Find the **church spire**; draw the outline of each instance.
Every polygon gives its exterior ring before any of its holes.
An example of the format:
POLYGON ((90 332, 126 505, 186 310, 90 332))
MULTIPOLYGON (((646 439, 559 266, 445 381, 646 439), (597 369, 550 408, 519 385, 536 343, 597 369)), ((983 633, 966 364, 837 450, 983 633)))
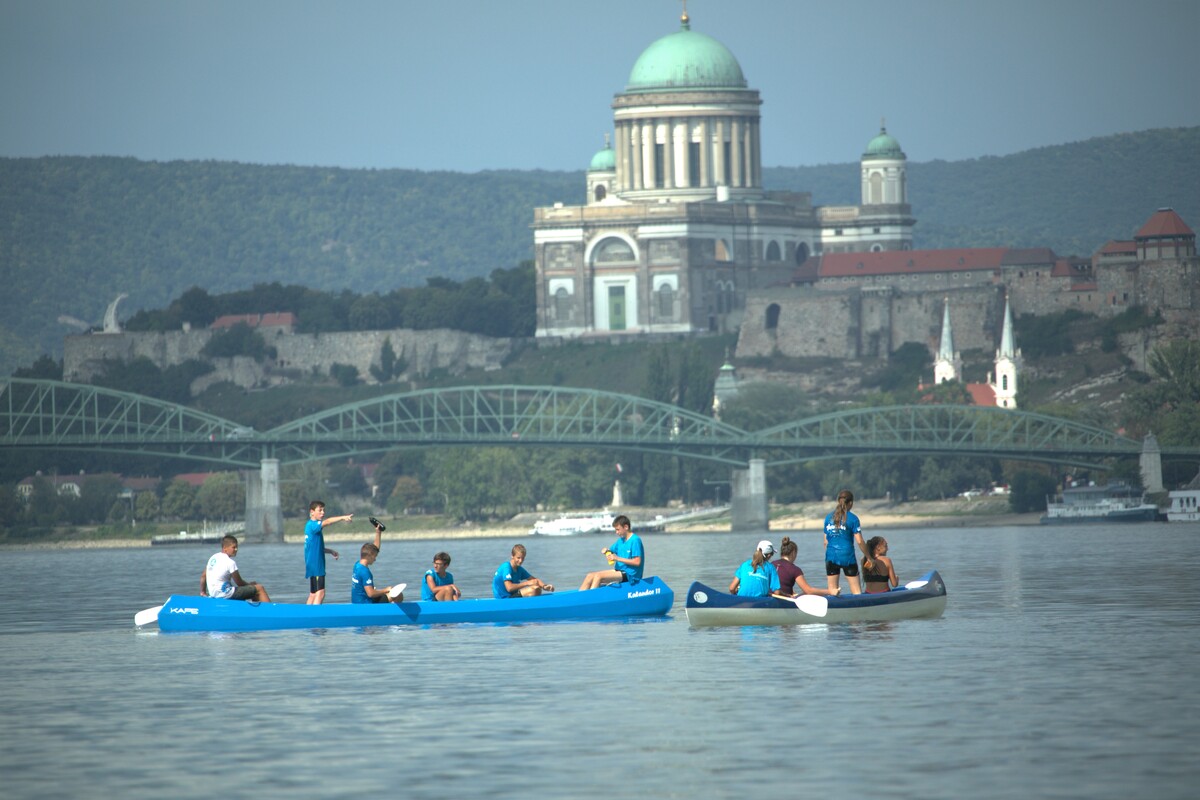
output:
POLYGON ((950 317, 948 297, 944 299, 944 310, 941 337, 938 357, 947 361, 953 361, 954 350, 950 317))
POLYGON ((1011 309, 1011 305, 1006 293, 1005 302, 1005 315, 1003 323, 999 357, 1012 359, 1015 355, 1015 350, 1011 309))
POLYGON ((942 330, 937 357, 934 363, 934 385, 949 381, 962 381, 962 358, 954 350, 948 297, 945 297, 942 330))

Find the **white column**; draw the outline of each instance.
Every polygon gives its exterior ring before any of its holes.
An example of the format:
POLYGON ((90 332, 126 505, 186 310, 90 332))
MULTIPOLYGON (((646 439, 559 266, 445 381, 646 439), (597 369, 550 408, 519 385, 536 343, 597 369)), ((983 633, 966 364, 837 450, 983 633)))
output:
POLYGON ((724 146, 725 140, 725 120, 719 117, 716 121, 715 149, 714 156, 714 182, 718 185, 727 185, 726 177, 725 150, 724 146))
POLYGON ((740 118, 733 118, 730 123, 731 127, 730 138, 731 145, 730 149, 731 167, 731 186, 740 187, 744 185, 742 179, 742 127, 740 118))
POLYGON ((674 168, 675 140, 674 119, 668 117, 665 121, 664 152, 663 164, 664 176, 664 188, 669 189, 675 188, 674 168))
POLYGON ((631 145, 632 149, 633 173, 631 184, 631 189, 638 190, 642 188, 643 184, 643 174, 642 157, 643 153, 642 138, 642 128, 640 122, 635 121, 631 123, 631 145))

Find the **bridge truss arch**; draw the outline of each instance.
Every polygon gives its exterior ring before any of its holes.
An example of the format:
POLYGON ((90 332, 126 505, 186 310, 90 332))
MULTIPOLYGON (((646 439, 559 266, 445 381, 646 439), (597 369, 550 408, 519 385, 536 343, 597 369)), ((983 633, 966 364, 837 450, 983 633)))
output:
POLYGON ((743 467, 748 457, 746 432, 710 417, 656 401, 597 390, 562 387, 501 385, 430 389, 384 396, 339 406, 285 424, 263 434, 272 440, 275 454, 286 463, 381 451, 397 447, 489 445, 504 446, 564 446, 625 449, 677 454, 743 467))
POLYGON ((1104 458, 1139 456, 1142 443, 1093 426, 1039 414, 1000 408, 946 405, 913 405, 855 409, 825 414, 764 429, 753 434, 759 454, 771 465, 871 455, 978 455, 1019 460, 1069 464, 1099 468, 1104 458))
POLYGON ((255 468, 260 465, 261 446, 253 440, 253 432, 235 422, 169 402, 135 394, 88 385, 46 380, 0 378, 0 447, 39 449, 64 449, 178 457, 255 468))

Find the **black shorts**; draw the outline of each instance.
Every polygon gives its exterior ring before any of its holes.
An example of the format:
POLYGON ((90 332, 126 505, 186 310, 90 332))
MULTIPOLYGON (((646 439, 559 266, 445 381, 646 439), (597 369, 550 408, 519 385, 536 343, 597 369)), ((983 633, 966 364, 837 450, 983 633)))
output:
POLYGON ((826 560, 826 572, 827 576, 835 576, 842 572, 848 577, 857 577, 859 574, 859 569, 857 563, 852 563, 849 565, 840 565, 826 560))
POLYGON ((618 570, 621 578, 613 583, 624 583, 629 582, 629 575, 626 573, 618 570))
POLYGON ((324 575, 309 578, 310 582, 310 593, 316 593, 317 591, 324 590, 326 579, 324 575))
POLYGON ((246 601, 257 598, 257 590, 253 583, 235 587, 234 592, 229 599, 246 601))

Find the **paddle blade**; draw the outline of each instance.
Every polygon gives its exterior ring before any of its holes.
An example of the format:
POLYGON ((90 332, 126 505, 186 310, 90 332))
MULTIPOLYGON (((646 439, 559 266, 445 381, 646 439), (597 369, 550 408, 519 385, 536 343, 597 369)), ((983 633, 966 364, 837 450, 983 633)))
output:
POLYGON ((162 605, 146 609, 136 613, 134 618, 135 626, 139 628, 157 624, 159 613, 163 607, 162 605))
POLYGON ((389 591, 388 596, 390 599, 394 599, 400 595, 403 592, 407 585, 406 583, 402 583, 394 585, 389 591))
POLYGON ((913 590, 921 588, 927 585, 929 581, 923 580, 917 580, 906 583, 903 588, 909 590, 913 590))
POLYGON ((795 598, 795 605, 803 612, 809 615, 820 618, 826 616, 828 609, 828 602, 826 597, 818 595, 800 595, 795 598))

